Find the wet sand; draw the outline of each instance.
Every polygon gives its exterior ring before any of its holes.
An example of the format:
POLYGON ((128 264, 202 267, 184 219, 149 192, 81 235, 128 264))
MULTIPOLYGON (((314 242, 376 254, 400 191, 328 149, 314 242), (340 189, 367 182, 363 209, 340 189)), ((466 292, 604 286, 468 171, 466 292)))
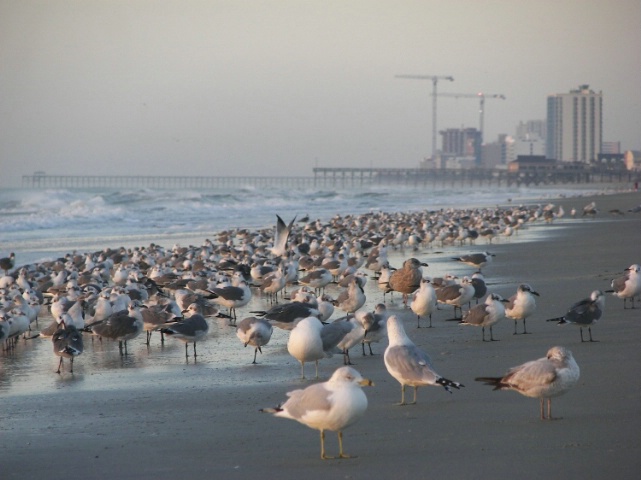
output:
MULTIPOLYGON (((445 269, 460 276, 473 273, 474 269, 449 260, 451 256, 488 249, 497 256, 483 271, 491 290, 509 298, 523 281, 539 292, 536 313, 527 322, 532 335, 514 335, 511 319, 494 326, 494 337, 501 341, 482 343, 480 330, 445 321, 453 316, 450 308, 435 313, 432 328, 416 329, 415 316, 401 306, 399 294, 387 308, 403 318, 410 337, 430 354, 437 372, 466 386, 450 395, 440 387, 419 388, 418 405, 399 407, 400 385, 386 372, 382 357, 386 342, 374 346, 375 357, 362 357, 358 348, 351 351, 357 370, 377 384, 365 390, 370 403, 365 417, 344 432, 344 450, 358 458, 324 461, 319 458, 319 433, 293 421, 272 417, 257 410, 283 402, 287 391, 310 384, 298 379, 300 365, 286 353, 286 334, 278 329, 253 367, 251 349, 243 349, 232 328, 219 321, 210 339, 198 345, 199 362, 185 361, 183 343, 168 341, 162 349, 156 336, 149 351, 140 337, 131 343, 129 358, 121 360, 114 345, 86 343, 85 353, 75 361, 76 373, 53 374, 57 364, 48 341, 19 346, 14 356, 0 358, 0 469, 2 478, 147 478, 152 479, 197 478, 510 478, 600 478, 637 479, 641 473, 641 310, 623 310, 623 301, 607 294, 604 317, 591 330, 598 343, 581 343, 577 327, 543 321, 564 314, 569 306, 595 289, 608 290, 610 281, 632 263, 641 263, 641 215, 612 216, 606 212, 614 207, 624 211, 641 203, 640 193, 594 197, 601 213, 594 219, 555 222, 552 226, 531 225, 532 240, 504 241, 489 247, 480 239, 475 247, 436 247, 416 253, 407 251, 392 258, 395 265, 410 254, 430 263, 427 274, 445 269), (537 401, 512 392, 497 392, 473 380, 477 376, 501 375, 510 367, 541 356, 554 344, 569 347, 582 370, 579 382, 569 393, 553 400, 553 414, 562 420, 540 421, 537 401)), ((342 362, 340 355, 320 362, 320 379, 326 379, 342 362)), ((560 199, 567 216, 573 205, 581 210, 592 198, 560 199)), ((369 306, 381 302, 382 298, 371 277, 366 288, 369 306)), ((328 431, 326 444, 329 455, 337 451, 336 435, 328 431)))

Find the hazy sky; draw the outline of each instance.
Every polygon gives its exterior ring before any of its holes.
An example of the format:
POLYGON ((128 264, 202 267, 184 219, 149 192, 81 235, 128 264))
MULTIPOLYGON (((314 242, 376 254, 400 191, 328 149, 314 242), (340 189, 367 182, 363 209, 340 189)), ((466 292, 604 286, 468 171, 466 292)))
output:
MULTIPOLYGON (((394 78, 398 74, 451 75, 456 81, 438 83, 440 92, 504 94, 508 100, 486 100, 485 141, 494 141, 499 133, 514 134, 517 122, 545 118, 547 94, 565 93, 583 83, 604 94, 604 141, 621 141, 623 149, 641 149, 641 2, 637 0, 489 0, 317 0, 145 0, 0 0, 0 185, 20 185, 20 176, 42 169, 51 174, 311 175, 313 166, 414 166, 431 153, 431 81, 394 78)), ((478 100, 439 98, 438 128, 478 127, 478 100)))

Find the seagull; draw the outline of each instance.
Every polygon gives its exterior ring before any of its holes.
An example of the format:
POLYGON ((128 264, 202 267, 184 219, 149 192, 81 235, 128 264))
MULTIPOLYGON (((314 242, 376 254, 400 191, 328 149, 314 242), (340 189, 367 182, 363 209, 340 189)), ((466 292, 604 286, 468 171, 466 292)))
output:
MULTIPOLYGON (((151 336, 154 331, 159 330, 167 323, 171 322, 174 318, 179 318, 172 310, 172 305, 170 304, 162 305, 156 304, 154 305, 143 305, 140 311, 143 318, 144 329, 146 333, 146 344, 150 345, 151 336)), ((164 334, 161 334, 161 343, 164 343, 164 334)))
POLYGON ((292 227, 296 219, 296 216, 287 226, 279 215, 275 215, 277 216, 277 222, 275 230, 274 239, 274 245, 270 248, 270 252, 276 257, 279 257, 285 255, 287 251, 287 242, 291 233, 292 227))
POLYGON ((482 341, 485 341, 485 327, 488 326, 490 331, 490 341, 498 341, 493 338, 492 326, 499 321, 505 318, 505 309, 502 303, 506 301, 500 295, 493 293, 487 297, 484 304, 477 305, 470 309, 463 317, 459 324, 463 325, 482 326, 482 341))
POLYGON ((403 294, 403 303, 407 304, 408 295, 414 293, 420 286, 422 276, 421 265, 426 267, 429 265, 414 258, 409 258, 403 262, 403 267, 392 272, 389 278, 389 288, 392 290, 403 294))
POLYGON ((556 346, 549 349, 546 356, 536 360, 527 362, 521 365, 512 368, 502 377, 479 377, 474 380, 493 386, 495 390, 513 390, 525 396, 540 399, 540 416, 542 420, 546 419, 543 400, 547 399, 547 419, 552 421, 551 408, 551 398, 564 394, 579 380, 580 370, 570 350, 560 346, 556 346))
POLYGON ((482 267, 483 267, 490 263, 495 255, 487 251, 482 253, 477 253, 466 255, 459 257, 452 257, 452 259, 466 264, 478 268, 480 273, 482 267))
POLYGON ((627 300, 630 299, 632 304, 632 309, 634 309, 634 297, 641 294, 641 266, 638 264, 634 264, 625 270, 627 273, 622 276, 612 280, 611 284, 612 290, 607 290, 606 293, 611 293, 619 298, 623 298, 624 302, 624 309, 626 309, 627 300))
POLYGON ((413 299, 410 305, 411 310, 417 315, 417 328, 420 328, 420 320, 421 316, 429 316, 429 328, 432 328, 432 313, 436 310, 438 302, 436 292, 429 278, 423 278, 421 280, 419 289, 414 292, 413 299))
POLYGON ((311 303, 295 301, 288 303, 274 306, 269 311, 250 311, 258 317, 264 318, 277 327, 286 330, 292 330, 299 321, 305 318, 312 316, 318 318, 320 314, 319 310, 311 303))
POLYGON ((392 292, 392 291, 389 285, 389 281, 392 271, 392 270, 387 261, 380 267, 379 275, 377 281, 377 285, 379 289, 383 292, 383 300, 385 300, 386 294, 392 292))
POLYGON ((370 355, 374 355, 371 346, 372 343, 377 343, 382 339, 387 337, 387 325, 388 313, 386 307, 383 303, 380 303, 375 306, 374 312, 362 316, 361 321, 365 330, 364 337, 362 341, 362 352, 365 357, 365 344, 368 345, 370 355))
POLYGON ((338 344, 338 348, 342 350, 344 363, 346 365, 352 365, 352 363, 349 354, 349 349, 363 341, 366 333, 365 327, 363 323, 363 315, 359 310, 355 315, 349 316, 345 319, 353 326, 341 340, 338 344))
POLYGON ((536 301, 534 296, 541 296, 528 284, 521 284, 517 289, 517 293, 513 296, 509 298, 508 302, 505 307, 505 312, 506 316, 514 320, 514 335, 517 335, 517 320, 523 320, 523 334, 531 333, 526 331, 526 319, 534 313, 536 306, 536 301))
POLYGON ((53 348, 54 354, 60 357, 57 373, 60 374, 64 358, 70 358, 70 372, 73 373, 73 364, 74 358, 83 353, 83 341, 81 333, 72 325, 67 326, 64 321, 61 321, 58 328, 52 337, 53 348))
POLYGON ((356 312, 359 309, 365 304, 366 299, 363 288, 359 282, 353 277, 347 288, 340 293, 334 303, 336 307, 348 314, 356 312))
POLYGON ((599 290, 594 290, 589 297, 578 302, 571 306, 563 317, 549 319, 546 321, 558 321, 558 324, 564 324, 569 323, 574 324, 580 327, 581 342, 584 342, 582 331, 583 327, 587 326, 589 334, 589 342, 596 342, 592 338, 590 326, 601 318, 605 304, 605 297, 603 292, 599 290))
POLYGON ((321 451, 321 460, 335 458, 326 455, 324 442, 325 438, 325 430, 336 431, 338 436, 339 450, 338 458, 352 458, 343 452, 342 431, 356 421, 365 413, 368 404, 366 396, 360 387, 375 385, 372 381, 362 377, 360 373, 350 367, 344 366, 337 369, 332 375, 328 381, 311 385, 304 389, 295 390, 287 393, 288 399, 285 403, 274 408, 263 408, 260 412, 271 413, 275 416, 295 420, 309 427, 320 431, 321 451))
POLYGON ((15 263, 15 253, 11 252, 13 253, 10 253, 9 257, 4 257, 0 258, 0 267, 5 273, 6 276, 10 270, 14 267, 15 263))
POLYGON ((318 378, 318 361, 326 356, 323 346, 321 332, 323 325, 317 317, 310 316, 299 321, 292 330, 288 339, 287 348, 289 353, 301 363, 301 379, 305 379, 304 368, 305 362, 315 362, 316 368, 316 378, 318 378))
POLYGON ((441 303, 454 306, 454 315, 456 320, 456 311, 457 309, 461 310, 461 317, 462 315, 462 305, 470 303, 475 291, 470 278, 465 275, 459 284, 448 285, 437 290, 436 289, 437 301, 441 303))
POLYGON ((143 331, 144 325, 144 321, 141 313, 139 309, 141 304, 138 300, 134 300, 129 303, 128 309, 114 313, 104 320, 87 325, 83 330, 90 332, 97 336, 111 339, 118 340, 120 353, 123 356, 123 346, 125 356, 127 353, 127 341, 136 337, 143 331))
POLYGON ((487 286, 484 278, 481 272, 475 272, 471 278, 472 286, 474 287, 475 291, 473 298, 475 298, 478 305, 479 300, 485 296, 487 292, 487 286))
POLYGON ((239 339, 245 346, 250 345, 255 347, 254 358, 252 364, 257 364, 256 360, 257 352, 262 353, 261 347, 265 345, 270 341, 273 330, 272 325, 267 321, 261 318, 251 317, 247 317, 240 322, 236 329, 236 334, 239 339))
POLYGON ((209 329, 209 325, 202 314, 202 308, 199 303, 194 302, 182 313, 187 313, 190 315, 180 320, 173 323, 160 331, 165 335, 172 336, 185 343, 185 356, 188 357, 188 344, 193 342, 194 358, 197 357, 196 347, 196 343, 206 338, 209 329))
POLYGON ((310 271, 305 275, 298 280, 300 284, 314 289, 318 294, 333 280, 333 276, 330 271, 324 268, 317 268, 310 271))
POLYGON ((452 394, 451 388, 459 389, 465 385, 442 377, 434 370, 429 356, 415 345, 406 334, 402 322, 395 316, 390 316, 387 321, 387 328, 389 343, 384 355, 384 361, 388 372, 402 385, 402 397, 399 405, 406 405, 405 398, 405 389, 407 385, 414 387, 414 401, 410 404, 416 404, 417 398, 417 390, 419 386, 434 385, 439 385, 452 394))
POLYGON ((248 304, 252 297, 252 293, 246 281, 242 280, 236 286, 232 285, 228 285, 221 287, 217 287, 207 290, 214 295, 213 302, 229 309, 229 314, 234 322, 236 319, 236 309, 244 306, 248 304))

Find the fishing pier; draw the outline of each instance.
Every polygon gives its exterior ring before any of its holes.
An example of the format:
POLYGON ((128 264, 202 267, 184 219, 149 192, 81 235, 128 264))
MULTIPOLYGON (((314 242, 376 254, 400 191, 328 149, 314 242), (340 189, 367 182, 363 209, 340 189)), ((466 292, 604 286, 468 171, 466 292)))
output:
POLYGON ((504 169, 445 169, 317 167, 313 170, 313 176, 189 176, 173 175, 169 176, 109 175, 48 175, 44 172, 36 172, 32 175, 22 175, 22 187, 35 189, 52 188, 88 189, 97 188, 199 189, 287 187, 292 188, 352 188, 385 185, 404 185, 410 187, 450 186, 455 187, 531 185, 607 183, 621 183, 639 181, 639 172, 620 170, 601 170, 585 169, 512 172, 504 169))

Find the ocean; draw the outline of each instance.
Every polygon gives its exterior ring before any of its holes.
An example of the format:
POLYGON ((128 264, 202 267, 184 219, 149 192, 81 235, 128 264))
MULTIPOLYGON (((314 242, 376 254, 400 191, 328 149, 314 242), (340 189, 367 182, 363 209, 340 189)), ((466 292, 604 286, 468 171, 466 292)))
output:
POLYGON ((409 212, 450 208, 486 207, 495 205, 545 203, 551 198, 599 193, 603 191, 587 184, 571 190, 561 187, 530 188, 526 187, 499 188, 495 187, 418 188, 397 185, 388 187, 337 189, 243 188, 207 190, 99 189, 0 189, 0 257, 15 252, 17 266, 60 257, 71 252, 92 252, 108 248, 145 246, 154 243, 165 247, 199 245, 207 238, 227 229, 245 228, 252 229, 273 228, 278 214, 288 223, 294 217, 326 220, 336 215, 360 214, 373 211, 394 212, 409 212))

